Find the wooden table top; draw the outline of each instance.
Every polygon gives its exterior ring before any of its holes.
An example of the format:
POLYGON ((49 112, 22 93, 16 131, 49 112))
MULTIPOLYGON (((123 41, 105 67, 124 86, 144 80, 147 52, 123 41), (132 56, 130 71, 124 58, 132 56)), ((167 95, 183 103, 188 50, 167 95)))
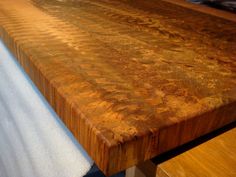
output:
POLYGON ((0 36, 39 89, 60 117, 99 167, 106 175, 110 175, 187 142, 236 120, 236 23, 232 21, 195 11, 160 0, 75 0, 0 0, 0 36))

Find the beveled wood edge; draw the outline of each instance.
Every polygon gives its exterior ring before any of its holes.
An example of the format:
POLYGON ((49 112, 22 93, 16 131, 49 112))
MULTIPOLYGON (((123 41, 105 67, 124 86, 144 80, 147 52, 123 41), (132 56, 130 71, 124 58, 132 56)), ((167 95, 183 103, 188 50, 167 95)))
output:
POLYGON ((197 4, 191 3, 185 0, 161 0, 163 1, 180 6, 186 8, 203 13, 214 16, 225 19, 226 20, 233 21, 231 22, 236 22, 236 14, 228 12, 228 11, 221 10, 199 4, 197 4))

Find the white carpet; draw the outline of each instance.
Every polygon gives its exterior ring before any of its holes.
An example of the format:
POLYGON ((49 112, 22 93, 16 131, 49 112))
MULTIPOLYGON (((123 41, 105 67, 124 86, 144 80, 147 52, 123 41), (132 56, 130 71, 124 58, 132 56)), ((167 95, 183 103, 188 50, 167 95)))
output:
POLYGON ((93 163, 86 153, 63 124, 28 77, 20 67, 14 58, 1 41, 0 42, 0 177, 81 177, 87 173, 93 163))

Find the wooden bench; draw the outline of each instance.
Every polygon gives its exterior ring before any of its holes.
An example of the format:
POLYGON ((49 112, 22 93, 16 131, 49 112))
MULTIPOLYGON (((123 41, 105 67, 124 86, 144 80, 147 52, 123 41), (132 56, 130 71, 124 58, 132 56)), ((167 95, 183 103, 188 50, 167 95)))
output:
POLYGON ((150 160, 145 162, 141 164, 136 167, 133 167, 127 170, 126 177, 231 177, 236 176, 236 128, 234 128, 206 142, 168 160, 162 163, 158 164, 150 160))

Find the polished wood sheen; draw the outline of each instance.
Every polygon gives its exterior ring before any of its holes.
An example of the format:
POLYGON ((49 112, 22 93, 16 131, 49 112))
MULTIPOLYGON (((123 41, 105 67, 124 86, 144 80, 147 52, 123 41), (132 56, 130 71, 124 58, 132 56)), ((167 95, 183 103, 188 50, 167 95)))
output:
POLYGON ((232 177, 236 176, 236 132, 236 128, 232 128, 234 129, 228 131, 197 146, 160 164, 155 164, 155 162, 150 160, 140 164, 138 167, 133 167, 127 170, 128 172, 126 177, 232 177))
POLYGON ((0 36, 11 51, 59 116, 104 173, 110 175, 145 160, 171 149, 236 120, 236 23, 232 20, 203 13, 160 0, 9 0, 0 0, 0 36))

